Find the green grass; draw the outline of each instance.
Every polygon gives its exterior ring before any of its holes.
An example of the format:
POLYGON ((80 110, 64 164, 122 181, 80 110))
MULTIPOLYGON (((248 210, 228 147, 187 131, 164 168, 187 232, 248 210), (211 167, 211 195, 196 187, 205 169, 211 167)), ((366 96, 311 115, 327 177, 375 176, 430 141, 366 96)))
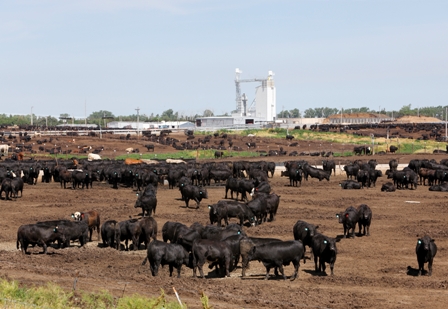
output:
MULTIPOLYGON (((21 287, 17 281, 9 281, 4 279, 0 279, 0 307, 21 309, 39 307, 51 309, 76 308, 89 309, 106 309, 110 308, 125 309, 172 309, 187 308, 186 303, 179 304, 176 298, 172 297, 168 300, 162 288, 160 294, 157 298, 150 298, 139 295, 126 296, 119 298, 114 298, 109 292, 105 291, 98 293, 65 291, 60 287, 51 283, 41 287, 30 287, 32 288, 21 287)), ((195 305, 201 304, 200 306, 205 309, 212 309, 206 296, 203 292, 195 305)))

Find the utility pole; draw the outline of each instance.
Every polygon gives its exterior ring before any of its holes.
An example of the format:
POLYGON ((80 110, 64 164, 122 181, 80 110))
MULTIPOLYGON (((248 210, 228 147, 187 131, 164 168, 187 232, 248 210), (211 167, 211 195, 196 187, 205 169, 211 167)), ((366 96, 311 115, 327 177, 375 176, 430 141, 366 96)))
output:
POLYGON ((139 138, 139 112, 140 108, 138 107, 136 108, 137 114, 137 141, 139 138))

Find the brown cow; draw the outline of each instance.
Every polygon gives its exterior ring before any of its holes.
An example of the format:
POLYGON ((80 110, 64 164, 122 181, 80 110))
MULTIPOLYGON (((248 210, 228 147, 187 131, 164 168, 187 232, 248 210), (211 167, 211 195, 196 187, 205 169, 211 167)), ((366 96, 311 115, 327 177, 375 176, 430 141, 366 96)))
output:
POLYGON ((94 211, 82 212, 76 212, 71 215, 73 219, 77 221, 81 221, 85 220, 88 222, 89 232, 90 232, 89 239, 90 243, 92 240, 92 235, 94 228, 95 230, 96 228, 98 237, 97 238, 99 242, 100 240, 100 214, 96 211, 92 210, 94 211))
POLYGON ((126 158, 124 162, 126 165, 130 165, 139 164, 143 163, 143 161, 139 159, 126 158))

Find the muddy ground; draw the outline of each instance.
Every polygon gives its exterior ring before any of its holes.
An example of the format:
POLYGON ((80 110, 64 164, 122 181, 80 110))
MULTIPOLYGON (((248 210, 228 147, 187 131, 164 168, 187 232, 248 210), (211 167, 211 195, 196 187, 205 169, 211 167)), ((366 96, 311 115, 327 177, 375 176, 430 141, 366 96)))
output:
MULTIPOLYGON (((52 281, 69 291, 77 277, 76 290, 97 291, 108 290, 117 297, 136 293, 148 296, 158 296, 162 287, 165 291, 168 299, 176 301, 172 288, 176 288, 182 300, 191 308, 200 308, 200 292, 206 292, 214 308, 288 308, 293 307, 332 308, 445 308, 448 301, 448 232, 447 193, 428 191, 428 186, 421 186, 414 190, 400 190, 393 193, 380 192, 381 184, 387 181, 384 176, 379 179, 375 188, 359 190, 342 190, 337 183, 346 177, 339 173, 328 182, 314 179, 303 182, 301 187, 288 187, 289 181, 277 173, 271 181, 273 191, 282 196, 276 220, 256 227, 244 228, 249 236, 280 238, 286 240, 293 239, 292 228, 298 219, 319 225, 320 232, 333 237, 341 236, 343 230, 334 214, 350 206, 357 206, 364 203, 370 206, 373 212, 371 236, 342 239, 337 245, 339 250, 333 277, 315 274, 313 261, 301 264, 298 279, 291 281, 272 276, 270 280, 264 281, 265 270, 261 263, 253 261, 247 277, 242 280, 240 267, 228 278, 217 278, 214 272, 210 272, 206 279, 192 279, 192 270, 184 267, 180 279, 168 277, 168 267, 161 270, 158 277, 152 277, 147 266, 139 266, 145 256, 145 250, 130 252, 101 247, 94 233, 93 241, 81 249, 77 245, 61 250, 49 248, 49 255, 38 254, 41 248, 30 249, 31 255, 23 255, 16 247, 16 233, 19 226, 41 220, 68 219, 73 211, 99 210, 103 222, 110 219, 121 220, 138 216, 139 212, 133 207, 136 197, 131 188, 120 187, 117 191, 105 183, 95 183, 92 190, 61 189, 58 183, 38 183, 34 186, 25 185, 23 197, 13 201, 0 200, 0 275, 5 278, 15 279, 27 285, 41 285, 52 281), (435 239, 439 249, 434 263, 432 276, 415 277, 417 265, 415 250, 417 236, 427 234, 435 239)), ((202 202, 199 210, 185 208, 178 190, 169 190, 167 186, 161 186, 158 192, 157 220, 161 239, 161 228, 166 221, 178 221, 189 225, 195 221, 207 224, 208 216, 207 204, 216 202, 224 197, 224 188, 219 186, 208 187, 209 199, 202 202)), ((145 141, 97 140, 93 141, 84 138, 82 144, 102 143, 110 151, 123 152, 125 148, 142 146, 145 141)), ((447 155, 395 155, 404 163, 415 157, 440 160, 447 155)), ((387 163, 394 155, 376 156, 379 163, 387 163)), ((274 157, 266 160, 285 161, 291 157, 274 157)), ((288 276, 293 273, 292 265, 284 268, 288 276)), ((279 147, 274 141, 270 147, 279 147)))

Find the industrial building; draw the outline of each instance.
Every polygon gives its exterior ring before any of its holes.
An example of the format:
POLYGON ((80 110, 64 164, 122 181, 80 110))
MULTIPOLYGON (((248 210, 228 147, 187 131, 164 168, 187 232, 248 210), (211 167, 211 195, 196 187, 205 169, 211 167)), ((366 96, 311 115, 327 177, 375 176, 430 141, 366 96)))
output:
POLYGON ((196 119, 196 129, 201 130, 214 130, 222 128, 232 129, 245 128, 260 128, 269 123, 275 122, 276 116, 276 90, 273 77, 274 73, 269 70, 267 78, 240 79, 241 71, 238 67, 235 71, 236 101, 236 107, 235 111, 231 116, 219 117, 202 117, 196 119), (255 93, 252 102, 248 104, 249 98, 245 93, 241 94, 241 83, 246 83, 248 82, 256 82, 260 84, 255 89, 255 93))
POLYGON ((176 130, 178 129, 182 130, 187 129, 194 129, 194 125, 192 122, 182 121, 172 121, 150 122, 138 122, 140 123, 135 122, 117 121, 113 121, 108 123, 107 124, 107 128, 124 129, 137 129, 137 124, 139 130, 162 129, 172 129, 176 130))

